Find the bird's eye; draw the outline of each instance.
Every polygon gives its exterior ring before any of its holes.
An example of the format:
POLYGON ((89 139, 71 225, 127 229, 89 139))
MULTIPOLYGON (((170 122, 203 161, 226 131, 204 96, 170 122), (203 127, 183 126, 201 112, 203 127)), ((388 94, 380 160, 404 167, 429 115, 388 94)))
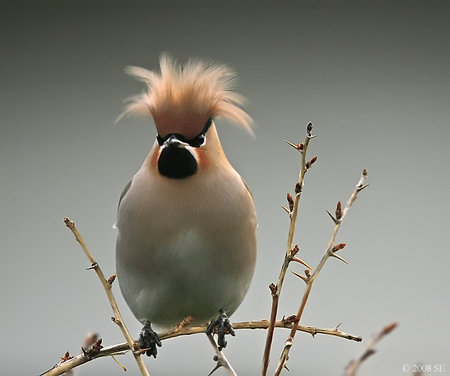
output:
POLYGON ((201 134, 198 136, 190 142, 189 142, 191 146, 195 147, 199 147, 203 145, 205 142, 206 138, 204 134, 201 134))
POLYGON ((191 139, 188 139, 182 135, 178 133, 170 133, 165 136, 166 137, 161 137, 158 133, 157 137, 157 141, 161 147, 171 136, 175 136, 175 138, 182 142, 189 144, 192 147, 198 148, 204 144, 206 140, 206 138, 205 134, 211 125, 212 123, 212 119, 209 119, 201 133, 197 136, 191 139))

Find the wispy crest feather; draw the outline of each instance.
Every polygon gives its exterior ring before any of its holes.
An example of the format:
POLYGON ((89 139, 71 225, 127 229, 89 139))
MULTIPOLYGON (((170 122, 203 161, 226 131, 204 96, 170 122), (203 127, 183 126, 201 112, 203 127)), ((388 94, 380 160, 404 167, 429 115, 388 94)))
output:
POLYGON ((141 94, 131 97, 120 117, 127 115, 142 116, 152 116, 158 129, 168 127, 170 122, 188 119, 200 122, 204 125, 209 118, 220 117, 241 125, 251 132, 252 119, 241 107, 245 100, 243 96, 231 90, 237 76, 233 70, 224 65, 216 65, 208 62, 196 60, 190 60, 184 65, 180 65, 167 54, 163 54, 160 60, 161 74, 146 69, 134 66, 127 66, 124 71, 147 85, 146 91, 141 94))

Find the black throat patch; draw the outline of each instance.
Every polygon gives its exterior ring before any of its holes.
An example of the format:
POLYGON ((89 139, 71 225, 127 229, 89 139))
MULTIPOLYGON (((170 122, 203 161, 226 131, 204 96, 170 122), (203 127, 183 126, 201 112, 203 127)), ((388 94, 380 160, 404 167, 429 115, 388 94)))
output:
POLYGON ((161 175, 173 179, 184 179, 195 174, 197 172, 198 166, 196 158, 186 147, 188 145, 195 148, 199 148, 204 144, 206 139, 205 134, 211 125, 213 120, 209 119, 201 133, 192 139, 188 139, 180 134, 172 133, 168 134, 164 138, 157 135, 157 140, 159 145, 164 147, 162 150, 158 160, 158 170, 161 175))

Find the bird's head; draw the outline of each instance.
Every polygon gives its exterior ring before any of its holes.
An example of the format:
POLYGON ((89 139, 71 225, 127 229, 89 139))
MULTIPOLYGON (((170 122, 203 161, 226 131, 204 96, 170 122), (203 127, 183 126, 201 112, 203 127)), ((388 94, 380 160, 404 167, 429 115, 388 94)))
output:
MULTIPOLYGON (((184 65, 179 65, 165 53, 160 59, 161 73, 156 73, 143 68, 132 66, 126 68, 126 72, 147 85, 147 90, 141 94, 131 97, 121 116, 132 115, 140 117, 152 115, 157 131, 157 142, 159 147, 156 151, 157 166, 160 174, 169 178, 182 179, 194 175, 197 171, 202 151, 210 149, 212 155, 224 155, 213 122, 214 118, 221 117, 241 125, 252 134, 252 119, 246 112, 241 109, 244 99, 240 94, 230 91, 237 74, 225 65, 218 65, 203 61, 191 60, 184 65)), ((203 163, 208 164, 208 158, 203 158, 203 163)))

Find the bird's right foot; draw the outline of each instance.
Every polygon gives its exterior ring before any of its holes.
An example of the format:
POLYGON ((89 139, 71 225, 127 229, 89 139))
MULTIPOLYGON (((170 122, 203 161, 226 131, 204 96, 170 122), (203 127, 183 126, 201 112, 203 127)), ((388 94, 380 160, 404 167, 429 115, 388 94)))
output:
POLYGON ((235 333, 231 324, 225 312, 221 308, 220 313, 218 318, 212 320, 206 330, 206 335, 212 335, 215 329, 217 329, 218 335, 218 347, 220 351, 227 346, 227 342, 225 339, 225 334, 228 333, 235 337, 235 333))
POLYGON ((156 358, 157 352, 157 347, 161 347, 162 344, 156 332, 152 330, 150 321, 147 320, 139 335, 139 345, 142 350, 145 350, 146 356, 152 356, 156 358))

